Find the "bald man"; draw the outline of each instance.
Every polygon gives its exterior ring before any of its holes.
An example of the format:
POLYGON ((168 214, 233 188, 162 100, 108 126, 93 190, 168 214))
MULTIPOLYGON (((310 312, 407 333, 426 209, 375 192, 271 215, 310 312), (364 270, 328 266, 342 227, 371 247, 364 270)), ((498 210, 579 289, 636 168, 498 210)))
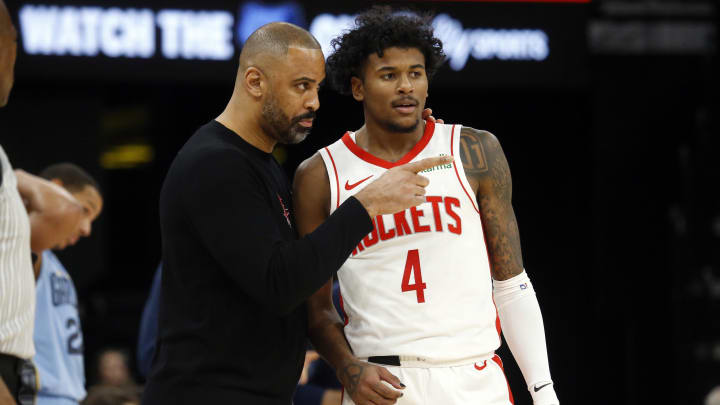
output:
POLYGON ((325 75, 323 54, 317 41, 305 30, 287 23, 271 23, 260 28, 248 38, 242 51, 234 91, 226 108, 217 118, 199 129, 184 145, 171 165, 160 195, 163 270, 160 303, 158 343, 142 404, 251 404, 290 405, 304 363, 307 325, 306 300, 335 273, 361 239, 373 229, 371 218, 382 213, 393 213, 425 202, 424 189, 428 182, 416 172, 448 162, 446 158, 436 157, 390 170, 345 202, 313 232, 298 240, 293 213, 290 183, 271 153, 276 143, 298 143, 308 135, 319 106, 318 88, 325 75))

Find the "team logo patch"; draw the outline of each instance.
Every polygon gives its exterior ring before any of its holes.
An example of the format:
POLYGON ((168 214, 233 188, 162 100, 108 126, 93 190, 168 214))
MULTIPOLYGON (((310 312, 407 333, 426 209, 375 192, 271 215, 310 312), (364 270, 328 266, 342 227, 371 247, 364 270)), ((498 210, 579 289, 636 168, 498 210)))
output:
POLYGON ((371 175, 355 183, 351 184, 349 184, 349 181, 346 181, 345 188, 348 191, 353 189, 359 185, 373 176, 374 175, 371 175))
POLYGON ((290 212, 286 207, 282 199, 279 194, 276 194, 278 198, 280 203, 283 210, 283 214, 287 222, 289 227, 292 228, 291 222, 290 219, 290 212))

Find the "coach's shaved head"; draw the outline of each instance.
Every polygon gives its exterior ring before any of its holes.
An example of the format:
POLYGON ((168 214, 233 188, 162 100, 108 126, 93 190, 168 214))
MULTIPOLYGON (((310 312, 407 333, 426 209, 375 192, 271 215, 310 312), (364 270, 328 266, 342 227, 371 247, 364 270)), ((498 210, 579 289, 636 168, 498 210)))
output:
POLYGON ((298 26, 289 23, 281 22, 275 22, 264 25, 258 29, 249 36, 242 49, 239 62, 239 70, 242 71, 251 66, 256 66, 262 69, 270 66, 265 64, 273 59, 287 57, 289 47, 294 47, 310 49, 322 49, 317 40, 306 30, 298 26))
POLYGON ((308 31, 295 25, 282 22, 276 22, 264 25, 251 34, 245 43, 241 52, 235 86, 232 97, 225 110, 217 119, 220 123, 233 130, 251 144, 267 152, 271 152, 276 143, 296 143, 302 141, 310 131, 316 111, 319 107, 318 91, 320 82, 325 78, 324 58, 320 44, 308 31))
POLYGON ((17 34, 11 20, 9 12, 3 0, 0 0, 0 107, 6 106, 13 83, 13 72, 16 55, 16 46, 17 34))

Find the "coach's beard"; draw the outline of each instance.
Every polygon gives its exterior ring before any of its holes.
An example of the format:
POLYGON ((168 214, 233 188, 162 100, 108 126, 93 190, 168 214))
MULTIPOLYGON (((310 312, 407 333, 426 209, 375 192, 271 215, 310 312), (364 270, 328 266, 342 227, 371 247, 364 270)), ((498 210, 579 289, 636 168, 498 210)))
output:
POLYGON ((296 144, 302 142, 311 131, 311 127, 305 127, 299 124, 302 119, 314 119, 317 114, 313 111, 294 117, 291 119, 279 108, 273 97, 263 104, 262 113, 263 117, 272 129, 272 135, 279 143, 286 144, 296 144))

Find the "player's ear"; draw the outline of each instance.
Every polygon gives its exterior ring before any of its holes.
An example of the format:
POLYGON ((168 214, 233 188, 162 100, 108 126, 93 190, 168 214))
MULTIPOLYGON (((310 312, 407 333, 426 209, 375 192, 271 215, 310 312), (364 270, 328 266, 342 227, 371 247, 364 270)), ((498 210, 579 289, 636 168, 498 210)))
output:
POLYGON ((246 68, 243 79, 244 86, 246 90, 251 96, 259 98, 265 93, 266 88, 267 84, 266 82, 267 78, 261 70, 253 66, 246 68))
POLYGON ((361 102, 364 100, 364 90, 363 83, 361 79, 355 76, 351 77, 351 88, 352 94, 354 99, 361 102))

